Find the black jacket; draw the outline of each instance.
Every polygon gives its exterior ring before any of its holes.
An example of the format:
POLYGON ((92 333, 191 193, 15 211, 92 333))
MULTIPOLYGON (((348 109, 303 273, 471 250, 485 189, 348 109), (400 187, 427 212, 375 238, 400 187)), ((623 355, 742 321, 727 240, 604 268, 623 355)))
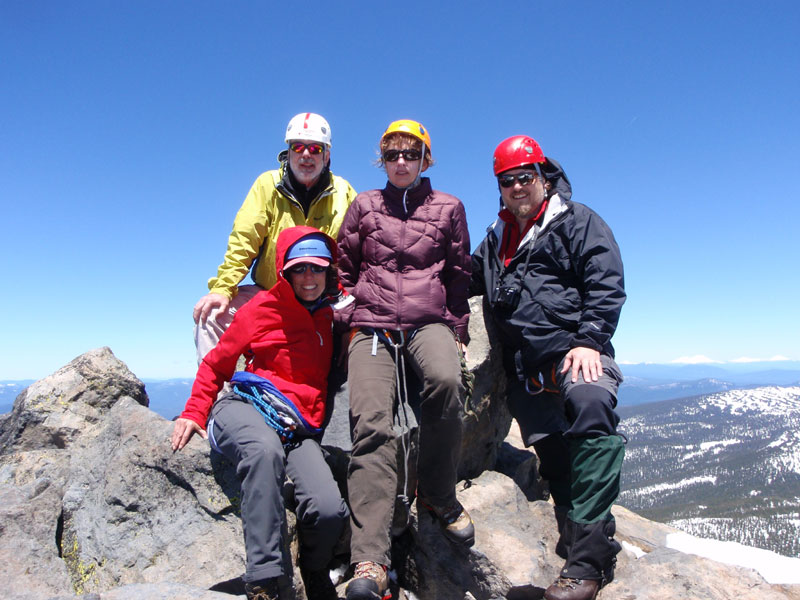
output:
MULTIPOLYGON (((614 351, 610 341, 616 328, 625 298, 623 268, 619 248, 609 227, 596 213, 584 205, 570 201, 572 187, 557 162, 548 159, 544 171, 554 190, 541 223, 530 229, 507 268, 498 254, 504 223, 499 218, 487 231, 487 235, 472 256, 471 295, 485 295, 492 309, 491 314, 500 329, 506 359, 513 359, 517 376, 531 377, 574 347, 589 347, 613 357, 614 351), (497 299, 503 289, 519 289, 516 307, 505 306, 497 299)), ((506 297, 514 304, 513 293, 506 290, 506 297)))

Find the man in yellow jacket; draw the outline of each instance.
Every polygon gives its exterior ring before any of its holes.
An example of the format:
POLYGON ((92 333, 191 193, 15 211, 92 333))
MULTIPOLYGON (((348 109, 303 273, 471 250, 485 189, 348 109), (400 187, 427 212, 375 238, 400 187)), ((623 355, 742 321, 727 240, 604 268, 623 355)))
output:
POLYGON ((300 113, 291 119, 287 127, 285 141, 289 146, 279 154, 280 168, 263 173, 256 179, 235 218, 224 259, 215 276, 208 281, 209 292, 198 301, 193 311, 198 362, 213 348, 233 318, 235 312, 259 291, 273 286, 277 280, 275 269, 275 244, 280 230, 297 225, 310 225, 336 239, 344 216, 356 193, 346 180, 330 172, 331 131, 326 119, 314 113, 300 113), (253 285, 239 285, 248 273, 252 273, 253 285))

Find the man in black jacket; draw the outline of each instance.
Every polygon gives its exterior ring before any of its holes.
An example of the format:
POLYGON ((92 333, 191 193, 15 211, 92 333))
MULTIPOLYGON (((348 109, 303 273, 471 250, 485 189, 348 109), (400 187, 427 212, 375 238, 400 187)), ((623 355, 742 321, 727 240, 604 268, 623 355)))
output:
POLYGON ((566 560, 559 577, 544 593, 547 600, 593 600, 601 587, 612 580, 619 545, 613 538, 616 526, 610 509, 619 492, 619 477, 624 454, 623 439, 615 432, 619 419, 614 410, 618 386, 622 380, 610 340, 616 328, 625 297, 621 256, 611 230, 597 214, 582 204, 571 202, 571 186, 558 162, 545 157, 536 141, 527 136, 514 136, 501 142, 494 154, 494 172, 498 179, 502 205, 499 216, 472 257, 472 295, 486 295, 489 311, 501 334, 504 364, 509 377, 508 404, 527 446, 533 445, 540 460, 540 473, 550 484, 560 536, 555 552, 566 560))

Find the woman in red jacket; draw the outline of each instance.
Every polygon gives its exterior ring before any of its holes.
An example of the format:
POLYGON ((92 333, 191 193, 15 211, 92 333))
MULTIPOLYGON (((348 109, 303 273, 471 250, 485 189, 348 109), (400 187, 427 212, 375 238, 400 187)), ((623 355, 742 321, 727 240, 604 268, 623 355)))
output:
POLYGON ((200 434, 235 465, 242 488, 241 510, 247 559, 244 580, 247 597, 265 600, 280 598, 279 584, 285 585, 282 530, 285 513, 281 489, 286 475, 294 484, 301 543, 301 568, 309 599, 330 600, 338 597, 326 570, 349 514, 319 444, 326 413, 327 379, 331 362, 333 313, 328 292, 336 289, 335 265, 336 249, 333 239, 311 227, 299 226, 282 231, 277 241, 277 282, 271 289, 262 291, 240 309, 219 342, 202 360, 185 410, 176 421, 171 440, 174 451, 183 448, 195 432, 200 434), (237 360, 243 353, 246 359, 245 371, 234 374, 237 360), (232 382, 232 391, 217 396, 227 381, 232 382))
POLYGON ((404 120, 392 122, 380 140, 381 162, 389 178, 386 188, 360 193, 349 208, 339 233, 340 277, 344 288, 354 296, 348 323, 351 329, 348 357, 352 451, 348 475, 348 490, 352 519, 351 561, 356 565, 355 575, 347 589, 347 600, 386 597, 388 586, 386 571, 390 561, 390 528, 397 487, 396 440, 393 430, 393 412, 398 396, 404 395, 404 369, 411 369, 422 383, 420 409, 417 502, 418 511, 432 513, 450 540, 467 547, 474 543, 474 524, 455 496, 462 432, 461 414, 464 394, 458 345, 468 343, 468 290, 470 278, 470 244, 463 204, 454 196, 432 189, 429 178, 420 176, 432 164, 430 135, 419 122, 404 120))

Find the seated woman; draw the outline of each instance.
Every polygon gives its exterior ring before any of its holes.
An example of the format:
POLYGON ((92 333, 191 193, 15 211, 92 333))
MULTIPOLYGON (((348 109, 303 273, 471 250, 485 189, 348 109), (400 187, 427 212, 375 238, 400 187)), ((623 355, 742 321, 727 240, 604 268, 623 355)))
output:
POLYGON ((175 424, 171 440, 173 451, 183 448, 195 432, 200 434, 235 465, 242 489, 241 511, 246 549, 246 571, 243 578, 248 599, 269 600, 280 598, 279 578, 292 575, 284 572, 282 529, 285 516, 282 488, 287 475, 294 485, 301 545, 300 566, 309 599, 332 600, 338 597, 326 568, 347 522, 348 510, 319 445, 326 414, 326 392, 333 345, 331 296, 327 292, 336 290, 335 242, 313 227, 299 226, 283 230, 278 237, 276 261, 278 281, 271 289, 262 291, 240 309, 218 344, 203 358, 185 409, 175 424), (234 374, 239 355, 246 355, 246 371, 234 374), (232 390, 217 397, 227 381, 233 382, 232 390))
POLYGON ((348 492, 352 518, 351 560, 355 565, 355 575, 347 588, 347 600, 387 598, 387 569, 390 563, 390 530, 397 486, 396 440, 393 430, 393 413, 406 364, 422 382, 420 410, 417 503, 418 511, 432 514, 451 541, 468 547, 474 543, 474 525, 457 499, 455 491, 462 435, 463 388, 458 345, 468 343, 468 290, 470 278, 470 244, 464 208, 458 198, 432 189, 429 179, 420 176, 432 163, 429 134, 419 122, 404 120, 392 123, 380 139, 381 163, 389 178, 384 189, 359 193, 348 211, 339 234, 341 284, 354 297, 348 322, 351 332, 348 354, 352 451, 348 474, 348 492))

